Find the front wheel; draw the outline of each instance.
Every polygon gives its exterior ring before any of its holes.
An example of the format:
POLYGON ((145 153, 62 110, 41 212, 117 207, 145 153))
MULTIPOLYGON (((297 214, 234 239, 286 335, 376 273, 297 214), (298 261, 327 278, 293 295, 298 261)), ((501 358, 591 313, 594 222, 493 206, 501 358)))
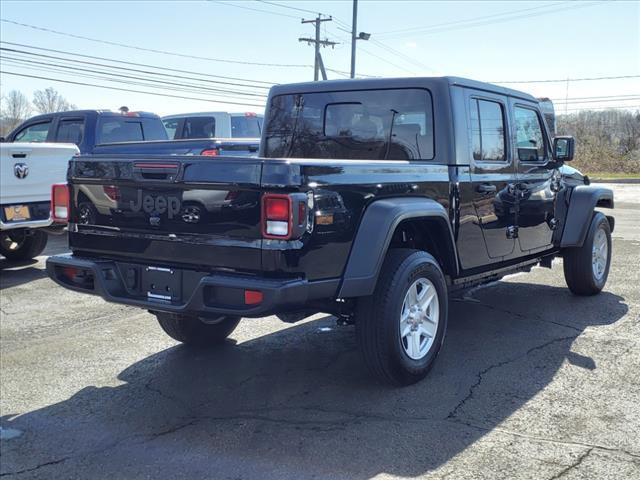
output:
POLYGON ((581 247, 567 249, 564 253, 563 265, 565 278, 567 284, 572 293, 584 296, 597 294, 603 289, 606 283, 610 267, 612 246, 610 225, 606 217, 598 211, 593 217, 584 243, 581 247))
POLYGON ((48 240, 48 236, 46 232, 39 230, 33 230, 29 231, 21 229, 0 233, 0 254, 9 260, 29 260, 34 258, 41 254, 44 250, 48 240))
POLYGON ((382 381, 398 385, 407 385, 415 383, 425 377, 433 365, 443 342, 447 324, 448 308, 447 288, 443 272, 434 257, 425 252, 407 249, 393 249, 388 252, 373 295, 359 300, 356 312, 356 331, 358 342, 366 364, 374 375, 382 381))
POLYGON ((214 320, 204 320, 195 316, 179 315, 160 312, 156 312, 155 314, 160 325, 164 332, 172 338, 187 345, 202 347, 220 344, 234 331, 240 321, 240 317, 230 316, 222 316, 214 320))

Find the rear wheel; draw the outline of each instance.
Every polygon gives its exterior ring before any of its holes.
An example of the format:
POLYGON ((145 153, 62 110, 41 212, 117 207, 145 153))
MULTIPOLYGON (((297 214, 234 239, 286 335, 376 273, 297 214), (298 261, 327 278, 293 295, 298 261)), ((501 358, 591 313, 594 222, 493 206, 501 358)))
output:
POLYGON ((356 334, 365 362, 373 374, 382 381, 398 385, 409 385, 424 378, 432 366, 440 350, 446 330, 448 310, 447 289, 443 273, 435 259, 426 252, 407 249, 394 249, 389 251, 381 272, 373 295, 360 299, 356 313, 356 334))
POLYGON ((584 296, 598 294, 604 287, 608 277, 611 259, 611 234, 609 222, 603 213, 597 212, 593 216, 584 244, 580 247, 567 249, 564 253, 563 264, 565 279, 570 290, 575 294, 584 296))
POLYGON ((220 344, 234 331, 240 321, 240 317, 230 316, 222 316, 216 319, 208 319, 204 320, 195 316, 179 315, 160 312, 156 312, 155 314, 160 325, 164 332, 172 338, 187 345, 198 346, 210 346, 220 344))
POLYGON ((46 246, 48 238, 47 233, 40 230, 16 230, 12 231, 4 232, 0 235, 0 254, 10 260, 27 260, 35 258, 42 253, 46 246))

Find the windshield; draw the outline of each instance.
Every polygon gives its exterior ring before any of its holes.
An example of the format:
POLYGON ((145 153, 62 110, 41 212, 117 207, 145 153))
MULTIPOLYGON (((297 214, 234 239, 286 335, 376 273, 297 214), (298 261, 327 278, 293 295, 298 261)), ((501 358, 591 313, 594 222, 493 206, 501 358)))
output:
POLYGON ((168 140, 167 133, 160 118, 154 118, 105 116, 99 118, 97 136, 97 143, 106 143, 153 140, 168 140))
POLYGON ((266 124, 266 137, 265 154, 269 157, 389 160, 434 159, 432 102, 430 93, 423 89, 395 89, 336 92, 327 92, 276 96, 271 101, 269 118, 266 124))

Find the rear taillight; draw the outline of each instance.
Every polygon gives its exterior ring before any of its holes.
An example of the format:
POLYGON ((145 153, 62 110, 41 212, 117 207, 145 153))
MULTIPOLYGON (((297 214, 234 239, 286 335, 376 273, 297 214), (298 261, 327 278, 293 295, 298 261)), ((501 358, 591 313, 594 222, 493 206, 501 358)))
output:
POLYGON ((262 233, 264 238, 277 239, 285 240, 290 238, 292 233, 292 222, 293 218, 292 205, 292 200, 289 195, 281 194, 265 194, 262 199, 262 233))
POLYGON ((201 155, 206 156, 217 156, 219 155, 219 151, 217 148, 213 148, 211 149, 206 149, 201 152, 201 155))
POLYGON ((68 184, 52 184, 51 208, 52 218, 54 222, 66 223, 69 219, 69 212, 70 198, 68 184))
POLYGON ((105 194, 110 200, 114 201, 118 201, 120 198, 120 192, 118 187, 116 186, 110 185, 106 185, 102 187, 105 194))

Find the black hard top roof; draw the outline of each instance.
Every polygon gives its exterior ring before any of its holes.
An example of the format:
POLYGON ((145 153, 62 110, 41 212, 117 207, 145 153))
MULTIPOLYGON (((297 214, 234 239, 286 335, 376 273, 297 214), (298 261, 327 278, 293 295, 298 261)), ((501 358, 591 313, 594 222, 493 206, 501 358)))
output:
POLYGON ((537 99, 531 95, 524 92, 484 82, 453 76, 445 76, 443 77, 413 77, 391 78, 351 79, 331 80, 315 82, 308 82, 276 85, 270 90, 270 95, 277 95, 295 93, 306 93, 328 91, 338 91, 343 90, 421 87, 437 84, 441 86, 462 86, 532 101, 538 103, 537 99))

